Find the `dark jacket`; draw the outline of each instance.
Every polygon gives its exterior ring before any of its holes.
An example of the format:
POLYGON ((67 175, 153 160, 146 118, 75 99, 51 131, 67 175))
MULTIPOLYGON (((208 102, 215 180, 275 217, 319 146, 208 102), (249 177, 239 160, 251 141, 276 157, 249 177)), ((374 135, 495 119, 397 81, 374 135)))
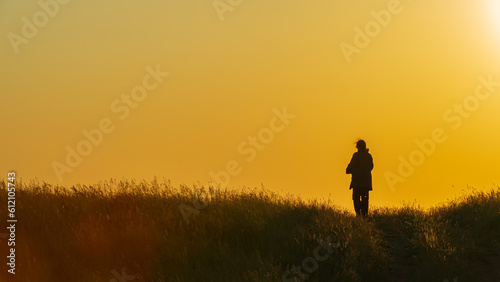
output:
POLYGON ((368 188, 368 190, 372 190, 372 180, 371 171, 374 167, 373 163, 373 159, 371 155, 367 150, 360 150, 354 154, 346 170, 346 174, 352 174, 352 179, 350 184, 350 188, 368 188))

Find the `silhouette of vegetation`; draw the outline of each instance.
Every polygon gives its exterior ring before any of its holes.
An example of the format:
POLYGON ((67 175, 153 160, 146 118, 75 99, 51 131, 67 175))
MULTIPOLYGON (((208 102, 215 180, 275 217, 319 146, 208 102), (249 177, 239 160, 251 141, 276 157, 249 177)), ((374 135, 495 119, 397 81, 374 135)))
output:
MULTIPOLYGON (((203 187, 172 187, 169 182, 122 180, 111 180, 93 185, 78 185, 68 188, 41 182, 17 183, 16 281, 119 281, 112 272, 120 273, 123 268, 134 281, 283 281, 284 276, 290 281, 294 281, 291 269, 299 266, 307 281, 446 281, 500 281, 500 188, 487 192, 474 192, 429 210, 409 205, 398 208, 376 208, 364 219, 326 202, 316 201, 305 201, 293 195, 280 195, 261 188, 232 191, 203 187), (193 207, 193 197, 203 191, 214 195, 206 207, 191 215, 189 225, 185 221, 179 208, 180 203, 193 207), (320 240, 327 241, 335 246, 325 260, 317 262, 317 268, 309 273, 301 264, 314 256, 320 240)), ((0 180, 0 202, 7 203, 6 181, 0 180)), ((0 252, 7 255, 7 245, 3 239, 0 245, 0 252)), ((0 274, 0 281, 11 281, 8 275, 6 271, 0 274)), ((1 221, 6 222, 6 211, 1 211, 1 221)), ((296 273, 295 282, 305 278, 296 273)), ((322 249, 321 255, 328 254, 322 249)))

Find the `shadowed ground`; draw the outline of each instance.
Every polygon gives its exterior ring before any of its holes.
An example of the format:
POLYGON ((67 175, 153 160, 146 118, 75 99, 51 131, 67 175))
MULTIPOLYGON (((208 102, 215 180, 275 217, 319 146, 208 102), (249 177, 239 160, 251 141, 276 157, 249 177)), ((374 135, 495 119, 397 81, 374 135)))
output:
MULTIPOLYGON (((5 272, 0 273, 0 281, 308 281, 500 281, 500 189, 484 193, 473 193, 427 212, 412 206, 375 209, 368 218, 356 218, 351 213, 322 202, 306 202, 294 196, 282 196, 263 189, 250 189, 231 191, 187 187, 173 188, 168 183, 124 181, 113 180, 96 185, 65 188, 37 182, 17 185, 16 275, 14 279, 5 272), (199 193, 210 196, 210 200, 194 197, 199 193)), ((6 182, 0 181, 0 201, 7 203, 6 182)), ((0 236, 0 251, 5 254, 8 250, 6 242, 0 236)), ((1 212, 1 221, 6 222, 6 214, 1 212)))

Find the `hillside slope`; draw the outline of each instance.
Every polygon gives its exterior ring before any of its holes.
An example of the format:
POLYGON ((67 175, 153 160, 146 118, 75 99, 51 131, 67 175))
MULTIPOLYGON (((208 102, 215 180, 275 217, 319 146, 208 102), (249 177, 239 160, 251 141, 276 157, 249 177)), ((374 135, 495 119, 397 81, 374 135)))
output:
MULTIPOLYGON (((374 210, 368 218, 356 218, 351 213, 322 202, 306 202, 294 196, 282 196, 263 189, 247 189, 239 191, 223 191, 203 188, 171 187, 169 183, 124 181, 111 180, 91 186, 80 185, 68 188, 38 182, 18 183, 16 193, 16 276, 9 274, 4 270, 0 275, 2 281, 310 281, 500 281, 500 188, 486 193, 474 193, 442 206, 426 211, 410 206, 399 208, 374 210)), ((0 182, 0 202, 7 203, 6 181, 0 182)), ((9 250, 6 242, 0 236, 0 253, 7 254, 9 250)), ((2 207, 1 220, 5 223, 7 218, 6 209, 2 207)), ((6 266, 6 256, 2 256, 1 263, 6 266)))

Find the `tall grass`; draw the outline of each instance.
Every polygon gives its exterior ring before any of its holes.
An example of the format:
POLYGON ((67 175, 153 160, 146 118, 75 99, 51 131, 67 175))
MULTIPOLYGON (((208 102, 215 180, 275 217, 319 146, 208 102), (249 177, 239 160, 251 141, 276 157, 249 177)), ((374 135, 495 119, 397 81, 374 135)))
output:
MULTIPOLYGON (((378 208, 367 218, 356 218, 349 212, 323 202, 303 200, 292 195, 280 195, 261 188, 234 191, 215 189, 211 187, 172 187, 169 182, 122 180, 111 180, 93 185, 78 185, 68 188, 35 181, 17 184, 17 211, 16 250, 17 262, 15 279, 4 270, 0 275, 1 281, 120 281, 116 274, 126 273, 131 281, 284 281, 336 281, 442 281, 458 277, 458 281, 500 281, 498 269, 500 260, 500 189, 485 193, 477 192, 428 211, 410 206, 390 209, 378 208), (193 203, 199 194, 213 195, 208 202, 199 198, 198 204, 207 204, 203 209, 197 209, 193 203), (180 209, 184 205, 190 207, 192 212, 187 223, 180 209), (331 254, 321 245, 320 241, 329 243, 331 254), (317 260, 317 249, 324 259, 317 260)), ((7 203, 6 183, 3 179, 0 183, 0 202, 7 203)), ((2 240, 0 250, 1 254, 8 254, 7 244, 2 240)), ((7 222, 6 208, 0 212, 2 222, 7 222)))

